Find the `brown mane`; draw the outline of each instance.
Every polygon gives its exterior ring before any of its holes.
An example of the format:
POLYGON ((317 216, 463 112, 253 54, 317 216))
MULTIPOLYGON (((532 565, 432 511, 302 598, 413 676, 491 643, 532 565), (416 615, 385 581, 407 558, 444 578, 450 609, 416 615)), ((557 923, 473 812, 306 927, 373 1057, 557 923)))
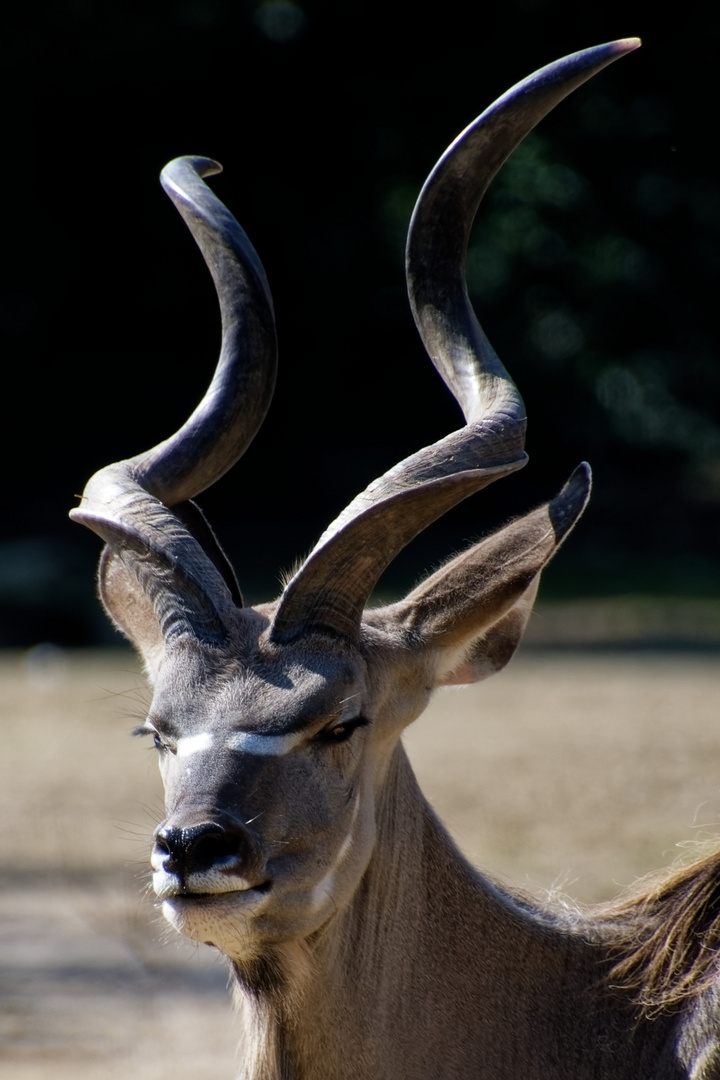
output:
POLYGON ((675 1011, 686 1000, 699 996, 716 984, 720 973, 720 850, 700 861, 641 879, 622 896, 592 910, 603 930, 610 929, 610 950, 617 958, 608 975, 610 986, 630 990, 644 1017, 675 1011))

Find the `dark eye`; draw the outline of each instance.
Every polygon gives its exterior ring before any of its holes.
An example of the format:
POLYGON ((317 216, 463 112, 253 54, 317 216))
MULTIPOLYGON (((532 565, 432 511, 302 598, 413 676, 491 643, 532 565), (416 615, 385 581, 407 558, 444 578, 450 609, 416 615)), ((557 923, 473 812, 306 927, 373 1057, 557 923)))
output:
POLYGON ((142 737, 152 736, 153 740, 154 746, 158 751, 165 751, 171 748, 163 740, 159 733, 152 728, 144 724, 133 730, 132 735, 142 737))
POLYGON ((352 735, 357 728, 369 725, 370 721, 363 717, 358 717, 321 730, 315 737, 315 741, 327 744, 338 744, 347 741, 352 735))

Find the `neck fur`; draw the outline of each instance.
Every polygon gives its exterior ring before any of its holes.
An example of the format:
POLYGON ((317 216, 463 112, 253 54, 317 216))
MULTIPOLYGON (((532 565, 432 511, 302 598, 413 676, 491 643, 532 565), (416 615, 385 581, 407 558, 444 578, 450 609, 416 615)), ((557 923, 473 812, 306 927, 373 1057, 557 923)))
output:
POLYGON ((523 901, 512 898, 476 873, 459 853, 423 798, 402 747, 397 747, 377 810, 377 839, 372 859, 350 904, 307 941, 290 943, 246 972, 236 970, 237 996, 243 1023, 241 1080, 358 1080, 369 1077, 468 1076, 468 1061, 479 1064, 479 1054, 493 1076, 522 1075, 521 1054, 532 1054, 537 1022, 557 1028, 558 1039, 573 1040, 559 1016, 551 1013, 548 998, 566 999, 587 992, 590 980, 598 981, 600 955, 581 936, 523 901), (518 987, 523 987, 526 1000, 518 1000, 518 987))

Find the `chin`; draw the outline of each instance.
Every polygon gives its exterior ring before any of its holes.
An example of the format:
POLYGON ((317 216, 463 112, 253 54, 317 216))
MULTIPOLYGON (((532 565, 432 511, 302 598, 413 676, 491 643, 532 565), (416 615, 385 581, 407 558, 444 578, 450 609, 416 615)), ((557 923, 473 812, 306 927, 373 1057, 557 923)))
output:
POLYGON ((180 933, 194 941, 213 946, 232 959, 250 960, 257 955, 259 943, 255 918, 267 904, 267 894, 254 889, 245 891, 221 894, 187 894, 165 899, 162 904, 162 912, 166 920, 180 933))

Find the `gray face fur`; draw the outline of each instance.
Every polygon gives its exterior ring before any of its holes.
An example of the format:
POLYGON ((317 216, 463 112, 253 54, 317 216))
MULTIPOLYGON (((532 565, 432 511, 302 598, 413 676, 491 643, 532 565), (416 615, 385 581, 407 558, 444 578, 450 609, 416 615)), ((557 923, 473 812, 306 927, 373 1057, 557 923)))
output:
MULTIPOLYGON (((539 573, 584 505, 588 490, 588 474, 582 469, 551 505, 535 511, 448 564, 401 603, 366 612, 353 642, 328 633, 303 634, 295 643, 272 641, 274 607, 237 609, 227 620, 228 639, 221 648, 184 635, 169 646, 142 640, 155 693, 144 730, 155 738, 166 795, 167 817, 157 831, 152 857, 153 885, 170 923, 189 938, 214 945, 235 962, 248 964, 279 944, 307 940, 347 905, 358 890, 374 850, 378 806, 402 730, 422 712, 435 686, 476 681, 501 668, 513 654, 530 611, 539 573)), ((141 609, 128 602, 128 586, 116 569, 103 577, 103 601, 117 622, 126 627, 141 609)))
POLYGON ((370 705, 360 657, 286 647, 279 656, 261 640, 254 640, 242 660, 230 665, 192 648, 166 660, 158 674, 155 697, 146 726, 156 737, 169 815, 158 832, 152 858, 154 887, 166 917, 177 929, 196 940, 211 943, 235 960, 251 960, 271 945, 309 936, 328 920, 335 905, 347 902, 368 864, 374 839, 372 750, 366 745, 375 734, 365 719, 370 705))

